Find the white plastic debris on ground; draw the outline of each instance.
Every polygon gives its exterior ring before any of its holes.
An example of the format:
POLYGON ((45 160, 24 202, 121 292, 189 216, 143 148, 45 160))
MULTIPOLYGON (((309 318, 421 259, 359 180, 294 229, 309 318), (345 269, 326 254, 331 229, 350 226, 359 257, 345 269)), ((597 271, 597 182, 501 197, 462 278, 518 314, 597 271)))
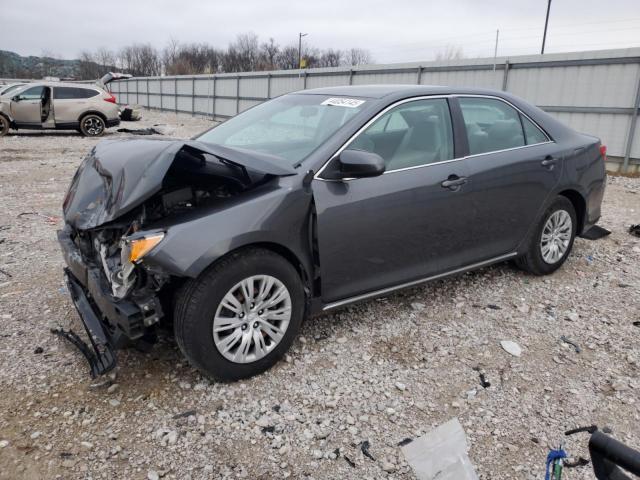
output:
POLYGON ((468 447, 465 432, 456 417, 403 447, 402 451, 407 461, 414 471, 418 480, 477 480, 478 478, 467 454, 468 447))

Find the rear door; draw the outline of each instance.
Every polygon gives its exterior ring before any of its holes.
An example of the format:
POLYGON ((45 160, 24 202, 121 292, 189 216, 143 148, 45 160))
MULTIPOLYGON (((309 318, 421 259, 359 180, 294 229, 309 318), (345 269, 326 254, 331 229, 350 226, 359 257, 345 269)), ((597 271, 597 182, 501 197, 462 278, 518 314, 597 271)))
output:
POLYGON ((313 184, 317 216, 317 228, 323 299, 326 303, 413 281, 466 264, 474 241, 467 233, 474 214, 467 207, 469 190, 466 180, 468 176, 466 160, 456 157, 452 124, 447 99, 434 98, 406 101, 383 113, 348 144, 346 148, 375 152, 385 160, 386 172, 382 176, 338 181, 323 180, 321 171, 313 184))
POLYGON ((562 167, 562 158, 555 143, 529 118, 510 104, 498 98, 473 96, 458 96, 458 100, 466 131, 469 147, 468 165, 473 187, 471 195, 475 219, 469 229, 480 249, 478 255, 489 258, 513 252, 524 238, 548 196, 560 179, 562 167))
POLYGON ((16 95, 17 99, 11 101, 11 114, 16 124, 26 126, 42 126, 42 103, 45 87, 41 86, 36 86, 27 89, 16 95))
POLYGON ((78 123, 80 115, 88 108, 88 99, 99 95, 98 91, 91 89, 77 87, 57 86, 54 89, 54 108, 56 125, 61 126, 72 126, 78 123))

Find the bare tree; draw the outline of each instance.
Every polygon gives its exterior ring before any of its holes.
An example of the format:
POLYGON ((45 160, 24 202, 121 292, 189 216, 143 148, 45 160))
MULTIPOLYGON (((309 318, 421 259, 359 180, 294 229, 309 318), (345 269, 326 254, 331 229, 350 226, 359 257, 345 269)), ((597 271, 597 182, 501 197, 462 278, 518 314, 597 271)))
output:
POLYGON ((328 49, 323 51, 320 57, 319 64, 320 67, 339 67, 342 63, 344 56, 343 52, 339 50, 328 49))
POLYGON ((278 68, 285 69, 295 69, 299 68, 298 63, 298 49, 297 45, 292 45, 282 48, 277 57, 277 62, 278 68))
POLYGON ((447 45, 441 52, 436 53, 436 60, 440 61, 445 60, 458 60, 464 58, 464 54, 462 48, 452 45, 447 45))
POLYGON ((135 44, 121 49, 118 55, 118 62, 122 70, 135 76, 153 76, 161 74, 161 63, 160 56, 155 48, 149 44, 135 44))
POLYGON ((370 52, 367 50, 359 48, 352 48, 345 51, 345 59, 344 63, 352 66, 369 64, 373 62, 370 52))
POLYGON ((280 47, 276 44, 273 38, 270 38, 268 42, 263 43, 260 48, 260 70, 272 70, 277 68, 277 57, 280 51, 280 47))

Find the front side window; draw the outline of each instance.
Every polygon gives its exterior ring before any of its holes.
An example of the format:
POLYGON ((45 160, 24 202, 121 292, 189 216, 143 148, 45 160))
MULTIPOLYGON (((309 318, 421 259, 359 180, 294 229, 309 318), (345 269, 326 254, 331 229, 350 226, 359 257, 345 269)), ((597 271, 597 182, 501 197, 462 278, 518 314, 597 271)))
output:
POLYGON ((42 98, 43 94, 44 86, 38 86, 36 87, 28 88, 18 95, 23 100, 38 100, 42 98))
POLYGON ((519 112, 504 102, 494 99, 484 98, 460 97, 459 101, 466 127, 470 153, 472 155, 524 146, 526 144, 519 112))
POLYGON ((292 166, 304 159, 365 107, 366 100, 341 97, 335 98, 323 95, 289 94, 258 105, 236 116, 203 134, 197 139, 202 142, 240 148, 273 155, 286 159, 292 166))
POLYGON ((94 96, 98 95, 99 92, 89 89, 84 88, 68 87, 54 87, 54 99, 83 99, 90 98, 94 96))
POLYGON ((454 158, 453 137, 451 119, 447 99, 427 99, 408 102, 391 109, 382 115, 349 144, 347 148, 366 151, 378 154, 384 159, 387 171, 430 164, 454 158))

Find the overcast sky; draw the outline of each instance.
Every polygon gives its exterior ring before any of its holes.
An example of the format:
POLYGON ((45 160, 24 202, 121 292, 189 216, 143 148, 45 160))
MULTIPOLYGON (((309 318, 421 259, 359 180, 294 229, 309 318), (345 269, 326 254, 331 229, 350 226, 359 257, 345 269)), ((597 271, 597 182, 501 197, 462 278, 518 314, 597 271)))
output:
MULTIPOLYGON (((297 44, 298 32, 309 33, 305 40, 316 48, 342 48, 357 47, 369 49, 377 63, 429 60, 448 45, 461 47, 466 57, 493 56, 496 29, 500 29, 498 55, 538 54, 542 36, 547 0, 329 0, 316 1, 252 0, 201 1, 193 0, 111 0, 103 2, 91 2, 84 0, 61 0, 54 2, 38 0, 0 0, 0 49, 14 51, 22 55, 39 55, 44 52, 51 52, 62 58, 76 58, 81 50, 105 47, 115 50, 130 43, 150 43, 159 48, 164 47, 171 36, 181 42, 205 42, 224 48, 238 33, 255 32, 263 40, 273 37, 280 44, 297 44)), ((553 0, 552 4, 547 44, 547 52, 586 50, 640 46, 640 0, 553 0)))

